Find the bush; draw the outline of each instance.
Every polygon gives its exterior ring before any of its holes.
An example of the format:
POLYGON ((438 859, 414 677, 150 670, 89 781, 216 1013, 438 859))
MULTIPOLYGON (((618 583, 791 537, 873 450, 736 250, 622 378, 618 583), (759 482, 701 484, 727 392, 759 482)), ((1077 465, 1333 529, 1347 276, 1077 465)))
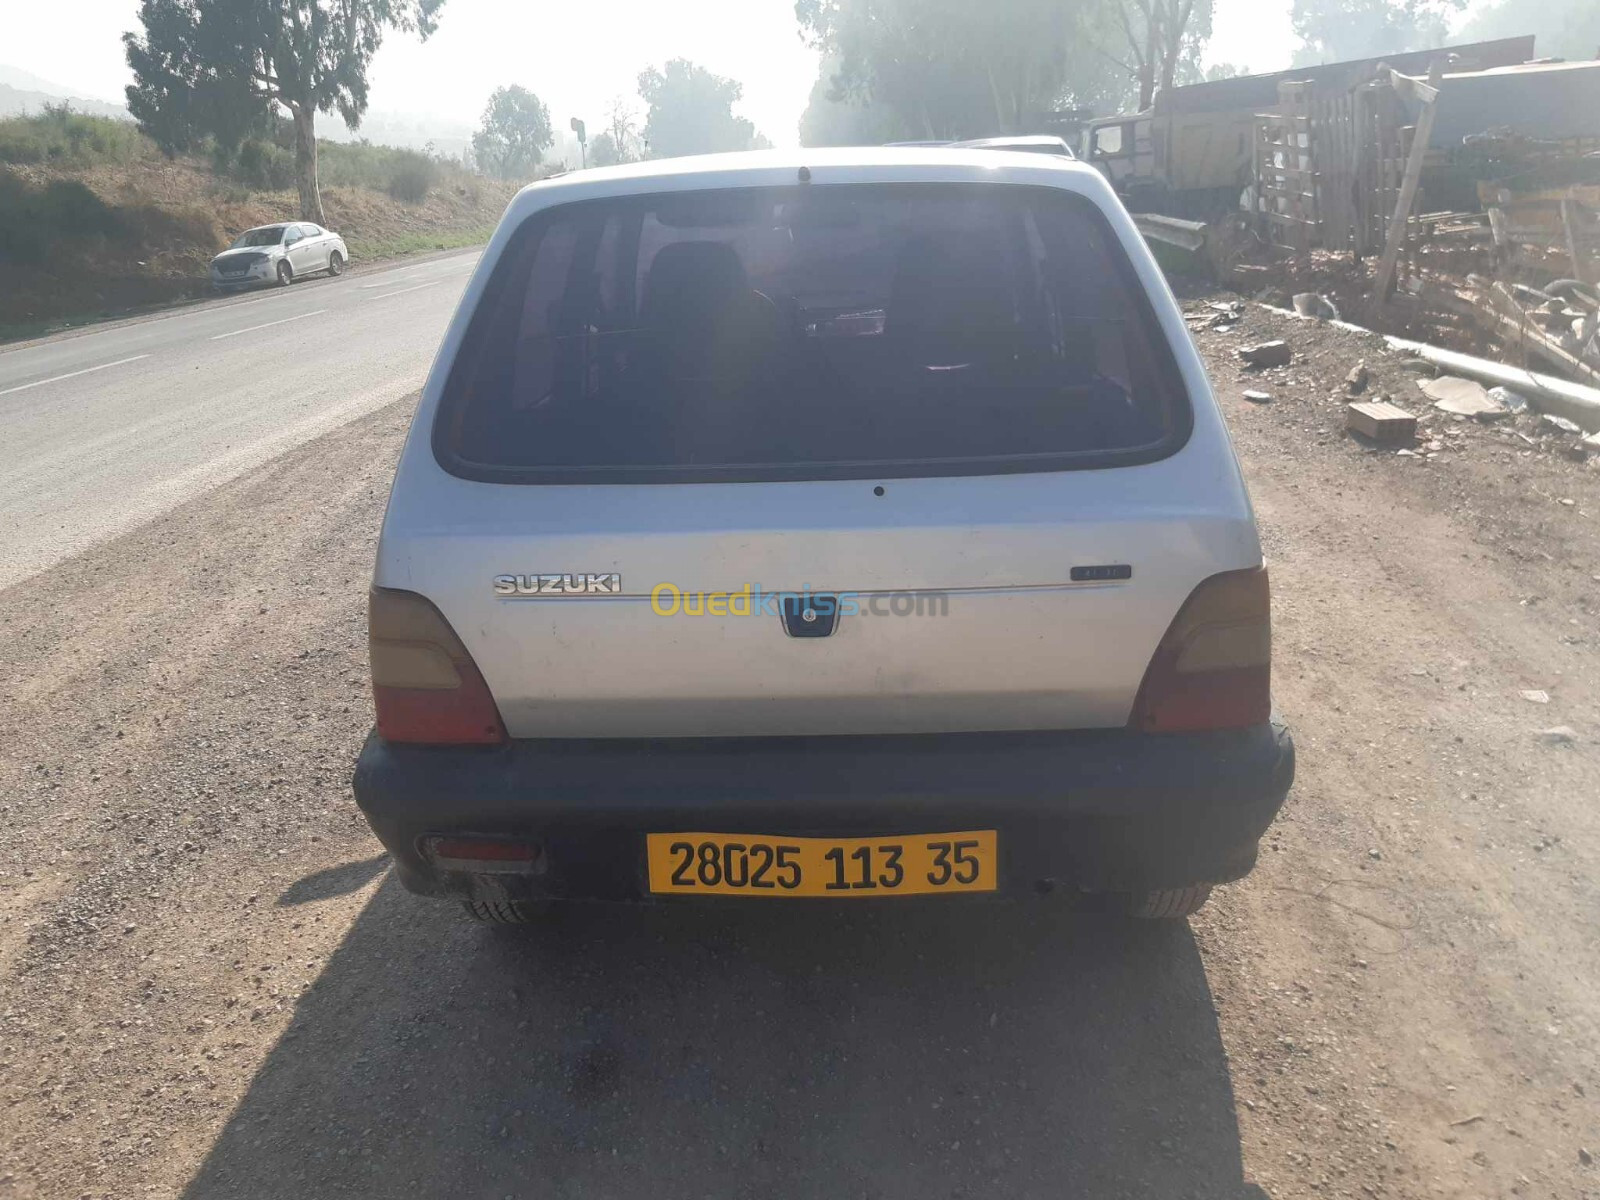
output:
POLYGON ((117 210, 114 215, 118 218, 125 244, 151 248, 158 247, 168 252, 193 250, 206 257, 227 247, 228 241, 215 213, 206 208, 197 207, 177 208, 152 205, 137 205, 117 210))
POLYGON ((380 192, 388 187, 394 169, 394 156, 402 152, 395 148, 375 145, 364 141, 348 143, 319 140, 319 178, 323 186, 361 187, 380 192))
POLYGON ((427 191, 435 184, 437 177, 437 167, 433 160, 415 151, 398 151, 387 189, 391 196, 405 203, 418 204, 425 199, 427 191))
POLYGON ((352 143, 321 141, 319 145, 319 179, 324 187, 360 187, 384 192, 405 203, 421 203, 428 191, 436 187, 468 178, 468 174, 454 160, 432 156, 425 152, 397 147, 375 145, 364 141, 352 143))
POLYGON ((294 153, 272 142, 250 139, 241 144, 231 173, 250 189, 271 191, 282 190, 295 186, 296 178, 294 153))
POLYGON ((44 261, 58 242, 67 238, 87 238, 118 235, 124 231, 116 213, 82 183, 69 180, 54 180, 40 188, 8 173, 0 173, 0 261, 35 263, 44 261))
POLYGON ((54 231, 73 236, 109 236, 118 233, 120 228, 116 213, 85 185, 77 180, 56 179, 47 183, 43 191, 42 204, 45 220, 54 231))
POLYGON ((0 119, 0 163, 86 165, 106 163, 124 163, 155 154, 155 146, 132 122, 72 112, 68 104, 55 105, 47 104, 41 113, 0 119))
POLYGON ((231 179, 243 185, 244 194, 254 191, 279 191, 294 187, 296 180, 293 151, 277 141, 254 137, 245 140, 234 152, 213 141, 210 148, 211 173, 219 179, 231 179))

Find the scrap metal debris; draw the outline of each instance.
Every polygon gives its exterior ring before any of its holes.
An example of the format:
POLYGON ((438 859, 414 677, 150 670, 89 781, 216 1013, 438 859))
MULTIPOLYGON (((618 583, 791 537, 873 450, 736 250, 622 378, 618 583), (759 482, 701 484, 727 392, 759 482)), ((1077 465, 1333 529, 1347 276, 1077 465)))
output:
POLYGON ((1493 420, 1509 415, 1509 409, 1489 395, 1488 391, 1478 382, 1454 376, 1441 376, 1434 379, 1419 380, 1417 386, 1433 403, 1435 409, 1454 415, 1482 420, 1493 420))

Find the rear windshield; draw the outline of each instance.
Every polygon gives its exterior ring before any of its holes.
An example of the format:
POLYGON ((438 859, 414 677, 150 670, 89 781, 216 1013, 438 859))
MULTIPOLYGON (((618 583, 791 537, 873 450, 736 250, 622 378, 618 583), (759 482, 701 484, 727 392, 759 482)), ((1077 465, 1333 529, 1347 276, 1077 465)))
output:
POLYGON ((479 304, 453 368, 434 434, 435 451, 446 468, 465 477, 530 482, 621 482, 847 478, 1006 473, 1151 461, 1175 450, 1188 434, 1190 411, 1176 367, 1127 259, 1093 203, 1057 189, 996 185, 873 185, 693 192, 574 203, 535 215, 513 236, 479 304))

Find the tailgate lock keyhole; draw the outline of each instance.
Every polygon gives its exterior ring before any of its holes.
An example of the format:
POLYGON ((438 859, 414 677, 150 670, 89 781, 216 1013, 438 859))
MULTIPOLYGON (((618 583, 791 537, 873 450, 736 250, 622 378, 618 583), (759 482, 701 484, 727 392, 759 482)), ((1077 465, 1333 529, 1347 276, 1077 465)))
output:
POLYGON ((804 638, 826 637, 833 633, 838 623, 839 604, 837 596, 809 592, 802 595, 788 594, 781 598, 781 618, 786 633, 791 637, 804 638))

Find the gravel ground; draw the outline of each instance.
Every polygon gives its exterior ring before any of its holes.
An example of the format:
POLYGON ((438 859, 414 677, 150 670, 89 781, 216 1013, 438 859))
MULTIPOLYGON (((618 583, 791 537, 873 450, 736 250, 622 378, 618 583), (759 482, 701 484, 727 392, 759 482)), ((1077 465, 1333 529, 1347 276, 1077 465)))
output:
POLYGON ((0 1112, 0 1197, 676 1196, 1527 1197, 1596 1195, 1600 844, 1596 653, 1600 646, 1600 474, 1525 421, 1518 429, 1431 420, 1415 457, 1360 445, 1340 432, 1344 373, 1364 358, 1380 389, 1421 411, 1413 377, 1374 340, 1252 309, 1232 332, 1199 332, 1256 498, 1276 588, 1277 700, 1298 733, 1301 776, 1256 872, 1186 924, 1147 927, 1074 916, 1047 902, 949 907, 577 910, 529 933, 488 931, 398 888, 349 799, 348 771, 368 725, 362 607, 374 536, 410 405, 403 402, 310 443, 122 538, 0 593, 0 1112), (1301 352, 1287 369, 1241 374, 1233 348, 1279 335, 1301 352))

